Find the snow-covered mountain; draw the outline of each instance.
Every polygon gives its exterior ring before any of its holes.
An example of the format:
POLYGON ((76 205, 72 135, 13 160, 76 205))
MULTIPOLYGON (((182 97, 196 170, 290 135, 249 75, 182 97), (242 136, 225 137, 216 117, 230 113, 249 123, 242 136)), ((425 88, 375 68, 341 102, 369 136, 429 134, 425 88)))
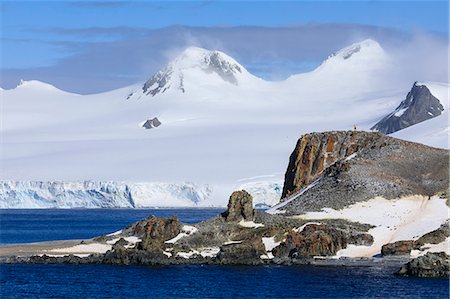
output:
POLYGON ((140 99, 146 96, 155 96, 170 91, 185 93, 187 88, 196 88, 204 86, 209 89, 215 85, 217 86, 224 85, 229 88, 228 84, 237 85, 245 84, 248 81, 257 79, 248 72, 245 68, 232 58, 224 53, 219 51, 211 51, 196 47, 189 47, 180 54, 176 59, 171 62, 164 68, 155 74, 138 90, 132 93, 127 97, 130 99, 140 99))
MULTIPOLYGON (((163 182, 182 185, 186 182, 194 182, 196 186, 208 186, 212 189, 207 200, 203 198, 198 203, 193 197, 190 205, 210 205, 225 205, 230 192, 243 186, 259 196, 255 203, 274 204, 282 182, 290 152, 299 136, 306 132, 352 129, 355 124, 359 130, 367 130, 383 117, 394 110, 407 93, 410 86, 395 86, 385 79, 383 70, 389 66, 389 56, 376 41, 366 40, 336 52, 312 72, 293 76, 284 81, 270 82, 255 77, 240 64, 222 52, 195 48, 189 48, 146 82, 104 93, 83 96, 62 91, 42 82, 32 81, 23 83, 15 89, 0 91, 2 106, 2 147, 0 179, 11 181, 77 182, 81 181, 152 182, 163 182), (156 118, 162 124, 147 131, 142 125, 156 118)), ((447 147, 447 137, 439 133, 435 139, 422 138, 421 142, 434 146, 447 147)), ((433 85, 448 91, 448 84, 424 83, 440 101, 447 101, 448 93, 434 94, 433 85)), ((162 196, 158 206, 175 206, 171 198, 162 196)), ((443 121, 447 114, 442 115, 413 126, 426 125, 432 121, 443 121)), ((412 140, 417 137, 413 132, 403 137, 412 140)))

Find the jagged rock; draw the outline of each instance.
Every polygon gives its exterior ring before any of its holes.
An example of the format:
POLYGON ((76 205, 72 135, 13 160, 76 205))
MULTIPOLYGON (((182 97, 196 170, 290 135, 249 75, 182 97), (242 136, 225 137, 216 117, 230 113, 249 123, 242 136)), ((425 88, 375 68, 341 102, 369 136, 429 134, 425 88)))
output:
POLYGON ((431 277, 449 277, 450 265, 449 256, 443 252, 437 253, 432 253, 428 252, 426 255, 416 258, 402 266, 395 274, 402 276, 431 277))
POLYGON ((120 238, 117 242, 113 244, 112 249, 117 250, 115 249, 121 248, 125 249, 125 247, 124 246, 129 244, 130 243, 123 238, 120 238))
POLYGON ((429 89, 424 85, 418 85, 416 81, 407 96, 394 111, 385 117, 372 127, 371 130, 375 130, 387 134, 393 133, 405 128, 440 115, 444 111, 444 107, 438 99, 432 95, 429 89))
POLYGON ((336 162, 345 158, 355 153, 360 149, 369 146, 376 146, 381 147, 382 143, 380 139, 381 135, 366 132, 352 131, 341 131, 339 132, 329 132, 305 134, 299 139, 295 148, 290 157, 289 164, 285 176, 285 182, 282 194, 282 199, 310 184, 316 180, 323 172, 328 167, 336 162))
POLYGON ((136 248, 149 251, 161 251, 164 246, 164 242, 173 238, 178 235, 181 231, 181 224, 178 218, 174 216, 169 218, 158 218, 153 216, 148 218, 146 223, 144 227, 144 231, 142 241, 138 244, 136 248))
POLYGON ((362 233, 350 233, 343 230, 337 229, 321 224, 308 224, 301 232, 289 231, 285 241, 283 242, 272 251, 275 256, 279 257, 304 258, 308 258, 316 256, 334 256, 338 251, 347 247, 347 244, 366 245, 371 245, 373 242, 373 238, 371 235, 362 233))
POLYGON ((143 127, 146 129, 150 129, 158 127, 162 124, 157 117, 152 118, 154 119, 150 119, 145 122, 142 126, 143 127))
POLYGON ((260 256, 266 254, 265 247, 262 241, 261 237, 255 236, 255 237, 244 240, 240 243, 225 245, 222 246, 218 255, 219 262, 226 264, 256 264, 261 262, 260 256))
POLYGON ((402 240, 404 241, 399 241, 391 243, 386 244, 382 246, 381 253, 383 256, 396 255, 410 255, 412 249, 418 249, 418 246, 416 245, 414 240, 402 240))
POLYGON ((228 202, 227 211, 222 214, 227 222, 238 221, 242 220, 251 221, 254 219, 255 213, 253 206, 253 199, 251 195, 244 190, 236 191, 232 193, 230 197, 228 202))
POLYGON ((299 140, 295 149, 291 155, 289 165, 285 174, 284 196, 289 195, 293 196, 292 200, 282 208, 284 215, 299 215, 307 212, 320 211, 324 208, 342 209, 358 202, 363 202, 378 197, 393 199, 411 195, 433 196, 449 188, 449 151, 430 147, 423 145, 394 138, 380 133, 370 132, 347 131, 345 132, 332 132, 314 133, 303 135, 299 140), (305 192, 296 192, 319 178, 316 185, 305 192))
POLYGON ((420 237, 416 242, 417 246, 422 246, 425 244, 438 244, 443 242, 447 239, 446 238, 450 237, 450 228, 448 220, 446 223, 442 224, 440 228, 439 228, 420 237))

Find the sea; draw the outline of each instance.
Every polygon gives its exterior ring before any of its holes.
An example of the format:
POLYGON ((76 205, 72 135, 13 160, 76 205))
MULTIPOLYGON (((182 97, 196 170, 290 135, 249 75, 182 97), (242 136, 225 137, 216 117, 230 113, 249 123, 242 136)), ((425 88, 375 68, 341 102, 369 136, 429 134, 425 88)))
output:
MULTIPOLYGON (((33 265, 9 264, 0 266, 0 298, 449 298, 449 281, 445 279, 397 277, 391 274, 398 269, 388 266, 290 266, 247 266, 187 265, 150 267, 145 266, 79 265, 33 265)), ((133 222, 151 215, 162 217, 176 215, 185 223, 194 223, 204 220, 220 213, 223 209, 72 209, 66 210, 57 209, 53 210, 0 210, 0 244, 7 244, 70 239, 84 239, 116 231, 133 222)))

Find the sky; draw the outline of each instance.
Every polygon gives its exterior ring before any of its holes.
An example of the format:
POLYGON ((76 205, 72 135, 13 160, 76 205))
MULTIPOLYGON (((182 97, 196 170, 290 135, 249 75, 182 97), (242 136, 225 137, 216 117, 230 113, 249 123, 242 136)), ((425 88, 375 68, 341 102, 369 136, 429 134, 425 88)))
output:
MULTIPOLYGON (((417 52, 411 54, 411 59, 424 56, 434 60, 427 64, 434 67, 435 58, 448 59, 448 1, 161 1, 17 1, 0 1, 1 33, 0 87, 13 88, 21 79, 28 80, 35 79, 47 82, 65 90, 78 93, 95 93, 122 87, 145 80, 186 47, 191 45, 224 51, 236 59, 255 75, 270 80, 281 80, 293 74, 309 71, 316 67, 330 54, 352 43, 368 38, 376 39, 384 48, 417 52)), ((433 75, 438 79, 443 79, 441 75, 433 75)))

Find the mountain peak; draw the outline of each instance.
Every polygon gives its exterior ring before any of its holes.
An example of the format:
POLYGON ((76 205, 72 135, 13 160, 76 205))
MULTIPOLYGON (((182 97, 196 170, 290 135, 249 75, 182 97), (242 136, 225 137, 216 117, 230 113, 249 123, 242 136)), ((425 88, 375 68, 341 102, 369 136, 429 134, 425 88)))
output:
POLYGON ((332 54, 327 60, 336 59, 347 60, 364 54, 368 55, 373 54, 378 54, 383 52, 383 50, 379 43, 374 40, 370 39, 365 40, 352 44, 332 54))
MULTIPOLYGON (((164 68, 155 74, 143 85, 142 90, 143 95, 149 95, 154 96, 165 92, 172 89, 176 89, 184 93, 186 90, 185 82, 188 76, 200 72, 207 75, 212 74, 218 75, 221 80, 229 84, 238 85, 240 77, 248 74, 244 67, 235 60, 221 51, 213 50, 209 50, 197 47, 188 47, 164 68)), ((136 93, 132 93, 128 98, 132 97, 136 93)))
POLYGON ((59 89, 52 85, 48 83, 36 80, 20 80, 19 84, 17 85, 15 89, 24 89, 43 90, 59 90, 59 89))

